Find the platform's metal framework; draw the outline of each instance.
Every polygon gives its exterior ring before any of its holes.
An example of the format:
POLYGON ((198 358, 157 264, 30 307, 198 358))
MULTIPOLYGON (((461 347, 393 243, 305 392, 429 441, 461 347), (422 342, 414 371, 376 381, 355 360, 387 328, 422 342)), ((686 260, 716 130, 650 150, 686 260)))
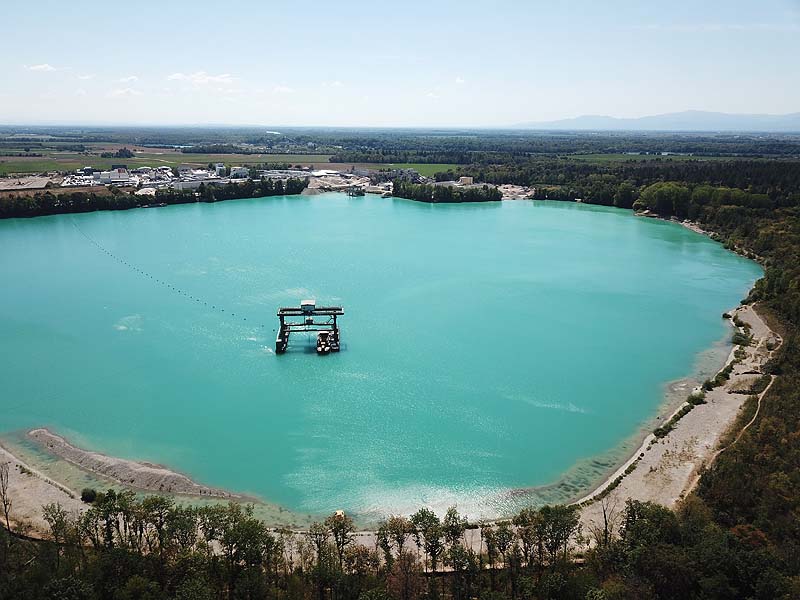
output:
POLYGON ((275 351, 278 355, 285 352, 288 346, 290 334, 294 332, 319 332, 317 348, 319 353, 336 352, 340 350, 340 335, 337 317, 344 315, 343 307, 333 306, 317 307, 314 301, 303 301, 299 307, 280 307, 277 312, 280 323, 280 327, 276 339, 275 351))

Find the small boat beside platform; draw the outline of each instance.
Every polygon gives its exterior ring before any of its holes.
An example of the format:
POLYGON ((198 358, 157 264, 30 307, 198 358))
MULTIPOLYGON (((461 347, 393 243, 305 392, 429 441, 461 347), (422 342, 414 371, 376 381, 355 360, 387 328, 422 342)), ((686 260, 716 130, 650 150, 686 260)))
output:
POLYGON ((318 333, 317 338, 316 350, 318 354, 327 354, 331 352, 331 347, 329 341, 330 332, 322 332, 318 333))

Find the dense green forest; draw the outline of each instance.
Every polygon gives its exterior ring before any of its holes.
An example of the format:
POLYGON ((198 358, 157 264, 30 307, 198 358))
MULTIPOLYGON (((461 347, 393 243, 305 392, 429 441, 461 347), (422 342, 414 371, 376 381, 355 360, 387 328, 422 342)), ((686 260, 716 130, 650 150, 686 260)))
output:
POLYGON ((252 151, 257 147, 270 152, 296 152, 313 148, 315 152, 331 152, 331 163, 453 163, 457 164, 496 163, 538 155, 554 155, 640 153, 651 154, 669 153, 707 156, 784 157, 800 157, 800 134, 730 133, 608 132, 583 133, 516 129, 497 130, 396 128, 390 129, 310 128, 282 127, 271 130, 255 127, 98 127, 0 126, 0 145, 17 148, 21 145, 33 149, 79 147, 86 144, 111 143, 156 147, 180 148, 184 152, 201 152, 197 147, 221 147, 215 153, 237 148, 237 153, 252 151))
POLYGON ((573 200, 579 198, 589 203, 630 208, 643 187, 660 181, 680 181, 687 185, 700 184, 736 188, 745 191, 768 195, 777 205, 800 203, 800 160, 650 160, 646 161, 638 160, 604 163, 551 158, 536 158, 496 164, 462 166, 458 170, 436 174, 436 180, 443 181, 456 179, 460 176, 471 176, 477 181, 495 184, 508 183, 536 188, 535 199, 573 200))
POLYGON ((249 150, 240 146, 229 144, 202 144, 189 147, 181 148, 181 153, 196 154, 243 154, 256 153, 261 151, 249 150))
POLYGON ((30 217, 59 214, 81 213, 102 210, 123 210, 145 206, 183 204, 198 202, 213 202, 225 200, 281 195, 292 195, 301 193, 307 185, 307 179, 288 178, 284 184, 281 180, 262 179, 260 181, 246 180, 242 183, 229 183, 223 186, 206 186, 202 183, 197 190, 182 190, 168 189, 158 190, 154 196, 140 195, 111 188, 110 193, 76 192, 54 193, 47 191, 30 195, 11 195, 0 199, 0 218, 30 217))
POLYGON ((486 186, 458 187, 446 185, 417 184, 397 179, 393 183, 393 195, 397 197, 432 203, 448 203, 471 202, 498 201, 502 199, 502 194, 493 186, 486 186))
POLYGON ((605 132, 592 135, 561 133, 516 131, 472 133, 474 132, 402 132, 398 134, 344 135, 324 137, 325 143, 342 147, 330 158, 331 162, 402 163, 448 163, 480 165, 505 164, 534 157, 553 159, 560 155, 607 154, 630 154, 632 160, 641 155, 658 155, 664 153, 710 157, 755 157, 768 156, 797 157, 800 152, 800 138, 795 136, 773 137, 696 134, 617 134, 605 132))
POLYGON ((114 152, 101 153, 101 157, 106 158, 134 158, 134 153, 129 149, 124 147, 114 152))

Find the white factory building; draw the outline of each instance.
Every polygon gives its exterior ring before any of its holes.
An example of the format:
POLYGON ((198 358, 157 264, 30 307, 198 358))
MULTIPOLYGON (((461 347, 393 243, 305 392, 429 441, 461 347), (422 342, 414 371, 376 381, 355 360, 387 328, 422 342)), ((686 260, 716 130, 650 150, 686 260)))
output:
POLYGON ((231 167, 230 178, 248 178, 250 173, 249 167, 243 166, 239 166, 235 167, 231 167))
POLYGON ((117 168, 108 171, 94 172, 94 178, 98 180, 100 184, 107 185, 127 185, 131 183, 131 177, 127 169, 121 168, 117 168))

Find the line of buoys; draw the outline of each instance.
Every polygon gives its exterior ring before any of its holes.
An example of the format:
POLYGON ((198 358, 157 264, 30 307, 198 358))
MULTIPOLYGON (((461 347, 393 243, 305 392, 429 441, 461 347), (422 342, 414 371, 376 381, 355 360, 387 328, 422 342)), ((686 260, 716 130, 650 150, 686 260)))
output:
MULTIPOLYGON (((96 241, 78 226, 73 218, 72 223, 76 230, 93 245, 102 252, 119 263, 126 266, 135 272, 150 279, 155 282, 168 288, 175 292, 199 303, 201 302, 200 298, 196 297, 181 289, 156 277, 150 273, 132 264, 124 259, 119 257, 96 241)), ((211 309, 222 313, 226 313, 226 310, 211 303, 211 309)), ((229 317, 236 318, 235 313, 229 312, 229 317)), ((247 321, 247 317, 240 317, 244 323, 247 321)), ((202 301, 205 306, 209 306, 208 301, 202 301)), ((264 323, 260 327, 265 328, 264 323)))

